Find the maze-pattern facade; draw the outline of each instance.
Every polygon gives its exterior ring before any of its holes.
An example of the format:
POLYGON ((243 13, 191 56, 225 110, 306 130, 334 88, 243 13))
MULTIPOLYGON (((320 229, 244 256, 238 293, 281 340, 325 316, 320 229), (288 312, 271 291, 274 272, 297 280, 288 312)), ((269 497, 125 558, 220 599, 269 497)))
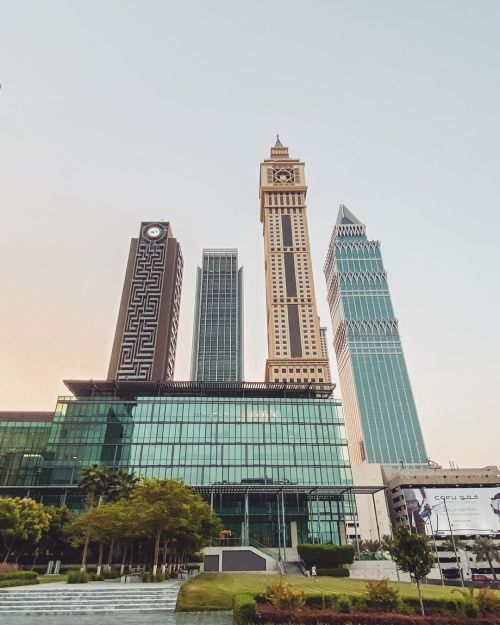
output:
POLYGON ((151 380, 173 378, 182 282, 182 258, 179 245, 173 237, 168 223, 162 222, 154 224, 142 223, 139 239, 132 239, 131 249, 116 332, 108 379, 151 380), (148 232, 154 233, 150 238, 148 232))

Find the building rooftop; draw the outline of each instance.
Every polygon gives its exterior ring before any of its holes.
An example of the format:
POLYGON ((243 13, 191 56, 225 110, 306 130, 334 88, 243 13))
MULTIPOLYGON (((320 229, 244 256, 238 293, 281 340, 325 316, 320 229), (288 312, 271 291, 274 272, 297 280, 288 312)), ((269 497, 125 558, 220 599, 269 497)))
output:
POLYGON ((157 381, 123 380, 63 380, 66 386, 77 398, 92 397, 113 397, 125 399, 140 397, 196 396, 200 397, 277 398, 314 399, 330 399, 336 384, 314 383, 275 383, 253 382, 209 382, 187 381, 157 381))
POLYGON ((55 412, 27 411, 0 411, 0 422, 51 422, 55 412))

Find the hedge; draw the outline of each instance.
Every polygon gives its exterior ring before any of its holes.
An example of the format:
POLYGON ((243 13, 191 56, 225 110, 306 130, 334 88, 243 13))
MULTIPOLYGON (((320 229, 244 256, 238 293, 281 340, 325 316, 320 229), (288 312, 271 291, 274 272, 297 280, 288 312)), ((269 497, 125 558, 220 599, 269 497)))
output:
POLYGON ((9 571, 0 573, 0 588, 12 587, 13 586, 29 585, 38 584, 38 574, 33 571, 9 571))
POLYGON ((258 617, 256 607, 256 601, 250 594, 236 594, 233 599, 233 615, 236 625, 248 625, 252 623, 256 623, 258 621, 258 617))
POLYGON ((260 622, 272 624, 276 623, 310 625, 349 625, 354 623, 358 625, 499 625, 500 621, 497 617, 478 617, 471 619, 467 617, 443 616, 423 616, 386 613, 361 613, 357 612, 345 613, 334 612, 330 610, 316 610, 309 608, 304 608, 299 610, 285 611, 280 610, 269 604, 259 606, 260 622))
POLYGON ((307 568, 311 568, 314 564, 319 569, 328 569, 337 568, 341 565, 346 564, 352 564, 354 557, 354 546, 350 545, 313 544, 312 544, 302 544, 297 547, 299 555, 304 561, 307 568))
POLYGON ((317 568, 317 575, 320 576, 343 577, 349 577, 350 573, 349 569, 342 567, 337 567, 333 568, 317 568))

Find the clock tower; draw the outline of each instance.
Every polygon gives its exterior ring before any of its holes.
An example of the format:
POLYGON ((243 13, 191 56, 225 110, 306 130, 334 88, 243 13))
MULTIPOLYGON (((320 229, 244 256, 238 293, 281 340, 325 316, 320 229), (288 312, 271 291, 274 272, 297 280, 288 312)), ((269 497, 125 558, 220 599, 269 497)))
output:
POLYGON ((328 363, 322 355, 319 320, 317 312, 307 223, 306 202, 307 187, 305 182, 304 163, 297 159, 290 158, 287 147, 282 145, 278 135, 276 143, 271 149, 270 158, 263 161, 260 168, 260 219, 263 225, 265 265, 268 348, 265 376, 267 382, 329 383, 328 363))
POLYGON ((174 372, 183 268, 183 263, 180 245, 174 237, 169 222, 159 221, 155 222, 142 222, 138 237, 131 240, 128 262, 108 373, 108 380, 172 380, 174 372))

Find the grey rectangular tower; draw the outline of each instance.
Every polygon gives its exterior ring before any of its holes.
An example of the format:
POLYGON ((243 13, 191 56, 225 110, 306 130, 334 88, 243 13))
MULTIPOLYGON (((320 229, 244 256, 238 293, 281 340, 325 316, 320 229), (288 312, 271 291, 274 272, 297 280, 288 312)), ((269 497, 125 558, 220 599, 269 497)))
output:
POLYGON ((238 254, 236 249, 203 249, 202 267, 197 269, 197 279, 192 352, 191 379, 199 381, 241 381, 243 377, 243 268, 238 268, 238 254))
POLYGON ((108 379, 128 380, 172 380, 174 372, 183 268, 183 263, 180 245, 173 236, 169 222, 141 222, 139 237, 131 240, 130 250, 110 363, 108 373, 108 379))

